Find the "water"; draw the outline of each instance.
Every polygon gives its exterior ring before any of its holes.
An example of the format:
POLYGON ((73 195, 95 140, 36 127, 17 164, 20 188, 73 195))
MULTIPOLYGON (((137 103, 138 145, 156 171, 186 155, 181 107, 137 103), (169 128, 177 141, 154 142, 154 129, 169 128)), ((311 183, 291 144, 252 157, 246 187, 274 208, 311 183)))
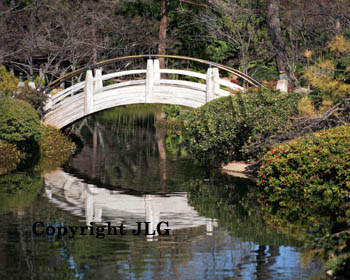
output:
POLYGON ((0 279, 94 279, 324 279, 322 263, 302 248, 302 244, 264 224, 256 200, 257 193, 253 182, 246 179, 234 178, 214 170, 195 167, 188 158, 186 152, 181 145, 181 135, 169 135, 153 126, 155 116, 146 110, 142 111, 142 107, 132 107, 128 110, 116 109, 92 116, 76 124, 74 128, 84 136, 84 147, 69 163, 62 168, 46 174, 23 172, 0 177, 0 279), (148 222, 150 234, 162 220, 169 223, 160 225, 162 229, 171 228, 168 237, 164 230, 154 235, 132 235, 138 222, 148 222), (73 239, 68 234, 57 239, 58 227, 79 227, 73 239), (117 235, 108 235, 107 222, 112 226, 124 225, 123 237, 117 229, 117 235), (42 222, 37 229, 41 236, 36 236, 32 230, 34 222, 42 222), (82 236, 81 227, 94 225, 93 234, 86 230, 82 236), (48 226, 54 228, 57 234, 53 236, 43 231, 48 226), (96 232, 98 226, 106 225, 103 232, 96 232))

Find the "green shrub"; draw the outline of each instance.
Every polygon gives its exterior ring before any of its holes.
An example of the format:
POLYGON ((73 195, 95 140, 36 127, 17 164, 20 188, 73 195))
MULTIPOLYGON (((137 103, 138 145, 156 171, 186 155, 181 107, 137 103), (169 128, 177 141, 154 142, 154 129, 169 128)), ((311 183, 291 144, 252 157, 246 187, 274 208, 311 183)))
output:
POLYGON ((265 202, 270 208, 272 213, 281 212, 285 216, 292 218, 300 219, 300 215, 310 216, 315 212, 339 221, 350 220, 350 204, 346 203, 350 198, 350 125, 324 130, 317 133, 293 140, 287 143, 274 148, 266 154, 258 174, 259 178, 258 184, 267 198, 265 202), (300 210, 298 207, 304 207, 300 210))
POLYGON ((166 116, 167 121, 168 120, 171 120, 178 119, 180 115, 180 106, 176 105, 168 105, 163 107, 163 110, 166 116))
POLYGON ((287 94, 264 88, 249 91, 249 92, 216 99, 195 110, 188 115, 188 119, 185 123, 185 136, 190 151, 194 157, 204 164, 216 165, 234 160, 255 160, 262 156, 273 144, 272 138, 278 138, 293 129, 293 123, 289 117, 298 114, 297 106, 298 102, 303 95, 294 93, 287 94))
POLYGON ((5 174, 15 169, 17 165, 23 157, 23 154, 18 150, 16 146, 5 141, 1 140, 0 141, 0 175, 1 175, 5 174))
POLYGON ((307 240, 310 245, 328 256, 339 255, 350 252, 350 146, 350 124, 322 131, 296 139, 274 148, 265 155, 263 162, 258 173, 258 185, 261 192, 261 206, 268 220, 275 220, 277 224, 293 224, 305 228, 303 238, 307 240))
POLYGON ((31 105, 23 101, 11 98, 0 98, 0 138, 18 146, 20 149, 24 149, 40 139, 41 131, 41 126, 40 121, 38 115, 31 105))

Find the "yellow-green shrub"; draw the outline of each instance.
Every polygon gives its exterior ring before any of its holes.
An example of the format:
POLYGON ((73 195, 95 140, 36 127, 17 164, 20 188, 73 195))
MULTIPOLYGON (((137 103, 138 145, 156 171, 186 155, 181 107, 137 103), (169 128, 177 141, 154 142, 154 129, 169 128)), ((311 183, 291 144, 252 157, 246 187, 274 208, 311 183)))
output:
POLYGON ((74 152, 76 147, 74 143, 66 136, 56 129, 50 126, 42 126, 42 136, 39 141, 40 151, 40 160, 39 164, 35 169, 45 171, 50 171, 55 169, 60 166, 67 161, 74 152))
POLYGON ((15 169, 17 165, 23 157, 23 154, 18 150, 16 146, 5 141, 1 140, 0 141, 0 175, 5 174, 15 169))

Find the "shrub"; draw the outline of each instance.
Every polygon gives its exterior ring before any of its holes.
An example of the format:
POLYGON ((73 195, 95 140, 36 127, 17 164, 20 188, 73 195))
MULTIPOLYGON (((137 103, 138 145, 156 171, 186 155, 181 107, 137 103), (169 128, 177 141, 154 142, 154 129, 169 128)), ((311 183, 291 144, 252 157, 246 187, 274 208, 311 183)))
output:
POLYGON ((5 66, 0 66, 0 96, 5 96, 5 97, 14 95, 16 93, 18 81, 19 81, 18 78, 15 77, 14 73, 10 72, 7 71, 5 66))
POLYGON ((27 146, 32 146, 34 142, 38 141, 40 139, 41 131, 41 126, 40 121, 38 115, 31 105, 23 101, 11 98, 0 98, 0 138, 18 146, 21 149, 26 149, 27 146))
POLYGON ((188 115, 188 119, 185 123, 185 136, 190 151, 194 157, 204 164, 216 165, 234 160, 255 160, 262 156, 274 143, 271 139, 284 140, 283 135, 293 130, 293 123, 289 117, 298 114, 297 106, 300 99, 303 95, 294 93, 286 94, 271 89, 261 88, 249 92, 216 99, 195 110, 188 115))
POLYGON ((350 125, 345 125, 299 138, 274 148, 265 155, 263 162, 258 173, 258 185, 261 192, 261 204, 267 218, 271 221, 271 216, 279 224, 294 224, 306 228, 304 238, 315 248, 320 250, 328 256, 339 255, 350 252, 350 125))
POLYGON ((163 110, 166 116, 167 121, 168 120, 171 120, 178 119, 180 115, 180 106, 176 105, 168 105, 163 107, 163 110))
POLYGON ((67 161, 74 152, 76 147, 74 143, 72 143, 68 137, 64 135, 58 130, 50 126, 43 126, 42 131, 42 136, 39 142, 40 150, 40 160, 39 164, 35 169, 47 172, 55 169, 60 166, 67 161))
POLYGON ((37 112, 42 116, 43 114, 43 107, 48 97, 47 95, 30 87, 27 82, 26 82, 23 87, 19 88, 18 92, 15 96, 16 98, 24 101, 32 105, 37 112))
POLYGON ((5 141, 1 140, 0 141, 0 175, 1 175, 5 174, 15 169, 17 165, 23 157, 23 154, 18 150, 16 146, 5 141))
POLYGON ((350 254, 348 253, 344 254, 341 254, 340 256, 330 259, 327 264, 327 268, 331 270, 333 276, 343 276, 350 277, 350 254))
POLYGON ((339 221, 350 220, 350 206, 345 203, 350 200, 350 125, 324 130, 317 133, 293 140, 287 143, 274 148, 266 154, 258 174, 259 178, 258 184, 267 198, 265 202, 271 209, 270 211, 274 213, 280 212, 285 216, 292 218, 300 219, 300 215, 311 215, 315 212, 339 221))

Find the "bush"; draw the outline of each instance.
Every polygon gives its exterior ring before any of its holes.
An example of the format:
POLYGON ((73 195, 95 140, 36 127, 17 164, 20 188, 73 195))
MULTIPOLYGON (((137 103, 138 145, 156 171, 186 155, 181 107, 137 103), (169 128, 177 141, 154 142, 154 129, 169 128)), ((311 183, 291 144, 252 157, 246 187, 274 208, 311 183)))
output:
POLYGON ((26 82, 23 87, 20 88, 15 96, 16 98, 24 101, 32 105, 35 110, 42 116, 44 112, 43 113, 43 109, 45 102, 46 102, 48 97, 47 95, 32 88, 28 85, 28 82, 26 82))
POLYGON ((35 169, 47 172, 55 169, 59 167, 69 159, 74 152, 76 148, 75 144, 71 142, 69 138, 61 133, 60 131, 50 126, 43 126, 42 131, 42 136, 39 142, 40 150, 40 160, 39 164, 35 169))
POLYGON ((23 157, 23 154, 18 150, 16 146, 5 141, 1 140, 0 141, 0 175, 1 175, 5 174, 15 169, 17 165, 23 157))
MULTIPOLYGON (((341 254, 340 256, 330 259, 327 264, 327 268, 331 270, 333 276, 343 276, 350 277, 350 254, 348 253, 346 254, 341 254)), ((348 279, 350 278, 345 278, 348 279)))
POLYGON ((163 107, 163 110, 166 116, 166 119, 169 120, 175 120, 179 118, 180 114, 180 106, 176 105, 168 105, 163 107))
POLYGON ((0 66, 0 96, 7 97, 11 96, 15 94, 17 90, 18 78, 15 77, 14 73, 10 72, 8 72, 5 66, 0 66))
POLYGON ((25 149, 29 146, 31 146, 40 139, 41 131, 41 126, 40 121, 38 115, 31 105, 25 102, 16 99, 8 98, 0 98, 0 139, 6 140, 10 143, 14 144, 21 149, 25 149))
POLYGON ((317 133, 293 140, 285 144, 274 148, 267 153, 261 166, 258 174, 259 178, 258 183, 266 197, 265 204, 271 208, 270 212, 274 213, 278 212, 291 219, 301 219, 300 215, 308 216, 317 213, 331 218, 335 221, 341 221, 350 220, 350 204, 345 203, 350 200, 350 125, 322 131, 317 133))
POLYGON ((269 220, 274 219, 279 224, 294 224, 305 228, 305 238, 311 246, 322 251, 327 256, 340 255, 350 252, 350 143, 350 124, 312 134, 289 142, 274 148, 266 154, 258 174, 258 183, 261 193, 261 205, 269 220))
POLYGON ((262 156, 275 142, 284 140, 283 135, 293 130, 293 123, 289 117, 298 114, 297 106, 300 99, 303 95, 294 93, 286 94, 271 89, 261 88, 244 93, 216 99, 197 109, 188 115, 188 119, 185 123, 185 137, 189 146, 189 150, 195 158, 204 164, 218 165, 233 160, 255 160, 262 156))

